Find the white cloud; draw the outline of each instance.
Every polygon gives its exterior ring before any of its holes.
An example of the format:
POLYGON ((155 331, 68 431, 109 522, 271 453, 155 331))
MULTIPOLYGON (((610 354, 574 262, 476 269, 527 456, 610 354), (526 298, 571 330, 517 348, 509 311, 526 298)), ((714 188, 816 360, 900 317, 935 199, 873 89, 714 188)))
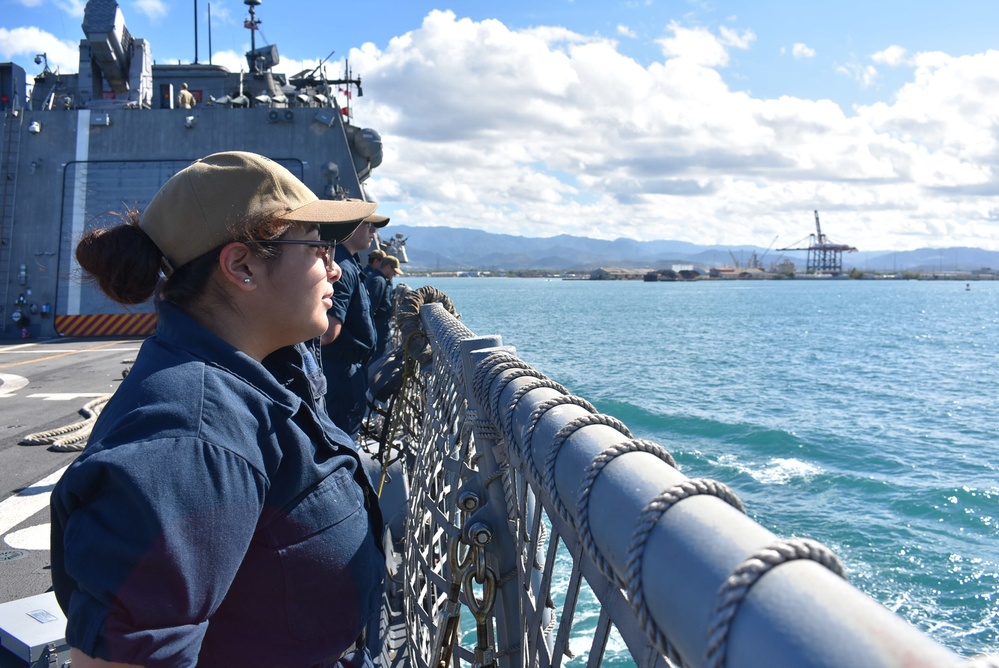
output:
POLYGON ((845 76, 859 83, 864 88, 868 88, 875 84, 878 76, 878 71, 873 65, 863 65, 854 61, 835 67, 836 72, 845 76))
MULTIPOLYGON (((868 250, 960 245, 999 249, 999 178, 999 136, 995 118, 999 103, 999 50, 960 58, 937 52, 907 54, 886 48, 873 62, 886 66, 905 58, 907 82, 878 103, 846 110, 830 100, 810 100, 786 96, 764 99, 730 88, 722 74, 732 49, 750 49, 755 39, 751 31, 692 28, 673 23, 658 43, 665 58, 646 65, 620 53, 614 40, 549 26, 515 32, 500 22, 462 20, 450 12, 433 11, 417 29, 397 37, 381 48, 369 43, 349 52, 351 67, 364 78, 365 96, 354 100, 355 122, 381 132, 386 153, 367 188, 396 221, 416 225, 452 225, 534 236, 568 233, 605 238, 679 239, 699 243, 767 245, 773 237, 798 238, 812 231, 811 210, 823 212, 823 228, 836 240, 868 250)), ((33 28, 0 29, 0 61, 47 51, 52 66, 75 72, 78 46, 33 28)), ((237 71, 245 67, 244 44, 213 54, 213 62, 237 71)), ((842 71, 862 83, 878 76, 874 66, 850 63, 842 71)), ((282 56, 281 71, 294 73, 318 63, 282 56)), ((343 61, 328 63, 329 73, 338 73, 343 61)))
POLYGON ((894 67, 900 65, 907 63, 906 59, 907 53, 906 49, 900 46, 894 45, 872 55, 871 58, 876 63, 894 67))
POLYGON ((134 5, 138 10, 152 21, 157 21, 167 15, 168 9, 166 3, 161 0, 136 0, 134 5))
MULTIPOLYGON (((213 65, 219 65, 225 67, 231 72, 247 71, 247 64, 245 56, 243 52, 239 53, 231 50, 215 51, 211 56, 211 61, 213 65)), ((281 64, 283 66, 283 60, 281 64)))
POLYGON ((725 45, 745 50, 749 48, 756 37, 752 30, 745 30, 740 33, 725 26, 721 26, 719 30, 721 37, 720 42, 725 45))
MULTIPOLYGON (((21 56, 30 62, 36 54, 45 53, 49 66, 53 71, 76 72, 79 66, 79 56, 78 43, 74 41, 63 41, 46 32, 34 27, 23 27, 10 29, 0 28, 0 60, 14 60, 21 56)), ((29 75, 37 73, 29 71, 29 75)), ((41 72, 40 65, 37 72, 41 72)))
POLYGON ((900 141, 920 147, 919 176, 922 185, 929 187, 987 187, 994 179, 993 170, 999 163, 999 138, 995 126, 995 110, 999 101, 999 52, 990 51, 972 56, 952 57, 937 53, 917 54, 914 59, 916 66, 913 79, 896 92, 894 104, 878 104, 863 108, 860 113, 872 127, 900 141))
POLYGON ((632 39, 637 38, 637 33, 626 25, 619 24, 616 29, 617 34, 625 37, 632 38, 632 39))
POLYGON ((79 18, 83 17, 86 0, 57 0, 56 5, 65 13, 73 17, 79 18))
MULTIPOLYGON (((991 187, 999 154, 991 112, 999 102, 999 52, 955 60, 942 54, 916 54, 914 80, 899 90, 893 102, 845 111, 833 102, 784 97, 762 100, 729 88, 718 70, 728 65, 728 48, 747 48, 752 34, 669 25, 669 36, 659 41, 666 59, 645 67, 616 51, 615 43, 558 29, 514 31, 495 21, 474 22, 447 12, 431 12, 420 28, 394 39, 382 51, 369 43, 349 55, 352 66, 364 75, 366 96, 355 101, 355 119, 381 132, 387 156, 369 183, 369 190, 399 222, 471 227, 534 236, 567 233, 606 238, 632 236, 709 243, 757 243, 811 231, 811 210, 828 211, 830 236, 866 250, 959 244, 999 249, 991 212, 999 209, 999 188, 991 187)), ((877 69, 852 64, 843 71, 862 82, 872 82, 877 69)))
POLYGON ((806 59, 815 57, 816 51, 803 43, 795 43, 792 47, 791 54, 796 59, 806 59))
POLYGON ((671 22, 667 29, 672 33, 672 37, 667 37, 656 40, 661 47, 664 55, 668 58, 684 59, 705 67, 726 67, 729 62, 729 55, 724 43, 709 31, 703 28, 684 28, 675 22, 671 22))
MULTIPOLYGON (((233 15, 228 6, 224 4, 217 4, 211 7, 211 21, 213 26, 224 26, 234 24, 236 20, 233 15)), ((205 11, 205 15, 207 18, 207 8, 205 11)))

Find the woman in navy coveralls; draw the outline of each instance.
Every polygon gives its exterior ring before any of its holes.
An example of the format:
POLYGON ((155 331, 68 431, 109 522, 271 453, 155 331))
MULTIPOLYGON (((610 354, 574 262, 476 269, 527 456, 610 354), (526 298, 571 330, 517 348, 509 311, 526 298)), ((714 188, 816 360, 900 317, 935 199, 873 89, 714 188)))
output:
POLYGON ((52 570, 55 593, 68 618, 67 633, 74 668, 97 666, 256 666, 297 668, 371 665, 360 636, 379 606, 384 559, 380 545, 382 522, 377 499, 350 439, 332 424, 324 409, 325 380, 314 352, 302 343, 323 334, 338 272, 330 242, 320 241, 319 225, 329 225, 327 238, 344 239, 375 206, 358 200, 320 200, 284 167, 253 153, 229 152, 206 157, 171 177, 138 220, 85 235, 76 252, 82 268, 110 298, 125 304, 146 301, 156 289, 161 268, 166 276, 159 290, 157 334, 144 342, 130 373, 100 415, 86 449, 62 477, 52 495, 52 570))

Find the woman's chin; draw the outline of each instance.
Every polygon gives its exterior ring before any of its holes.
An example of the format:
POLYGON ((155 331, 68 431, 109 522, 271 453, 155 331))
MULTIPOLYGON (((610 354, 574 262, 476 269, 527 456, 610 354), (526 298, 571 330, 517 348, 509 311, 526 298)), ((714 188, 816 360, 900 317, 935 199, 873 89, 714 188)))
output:
POLYGON ((321 315, 321 317, 316 319, 313 329, 314 331, 310 338, 313 338, 321 336, 325 333, 329 326, 329 321, 325 311, 321 315))

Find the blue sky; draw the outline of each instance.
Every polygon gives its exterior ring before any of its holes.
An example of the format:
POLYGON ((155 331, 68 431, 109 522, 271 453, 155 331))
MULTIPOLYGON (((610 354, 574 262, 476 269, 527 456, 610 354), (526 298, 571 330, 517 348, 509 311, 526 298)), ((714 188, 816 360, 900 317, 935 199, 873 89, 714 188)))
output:
MULTIPOLYGON (((395 221, 416 225, 449 225, 531 236, 566 234, 604 238, 675 239, 705 244, 794 245, 815 229, 812 210, 819 209, 827 236, 865 250, 966 246, 999 248, 999 2, 957 0, 947 3, 842 0, 837 2, 636 0, 555 0, 439 3, 420 0, 370 0, 353 4, 262 0, 258 43, 277 43, 282 61, 277 70, 294 73, 335 51, 327 73, 339 75, 345 56, 365 83, 365 97, 354 100, 354 122, 381 133, 387 156, 369 183, 369 192, 395 221)), ((45 52, 53 69, 76 72, 83 2, 75 0, 0 0, 0 61, 13 60, 35 74, 34 54, 45 52)), ((131 35, 148 39, 157 62, 194 60, 194 1, 122 0, 122 11, 131 35)), ((236 0, 211 2, 213 62, 238 71, 249 43, 245 4, 236 0)), ((198 0, 200 61, 208 61, 208 1, 198 0)))

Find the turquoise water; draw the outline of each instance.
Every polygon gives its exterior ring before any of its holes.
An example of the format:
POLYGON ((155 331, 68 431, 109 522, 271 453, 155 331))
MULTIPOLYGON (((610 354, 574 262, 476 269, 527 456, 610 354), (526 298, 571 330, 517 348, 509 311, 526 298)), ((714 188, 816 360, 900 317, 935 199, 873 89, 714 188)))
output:
POLYGON ((999 421, 999 282, 917 281, 794 281, 658 283, 481 278, 406 279, 410 288, 429 283, 451 296, 464 324, 477 334, 499 334, 527 362, 628 425, 637 436, 655 440, 672 452, 687 477, 712 477, 734 488, 754 519, 781 537, 811 537, 831 547, 844 562, 850 582, 962 656, 999 651, 999 421))

